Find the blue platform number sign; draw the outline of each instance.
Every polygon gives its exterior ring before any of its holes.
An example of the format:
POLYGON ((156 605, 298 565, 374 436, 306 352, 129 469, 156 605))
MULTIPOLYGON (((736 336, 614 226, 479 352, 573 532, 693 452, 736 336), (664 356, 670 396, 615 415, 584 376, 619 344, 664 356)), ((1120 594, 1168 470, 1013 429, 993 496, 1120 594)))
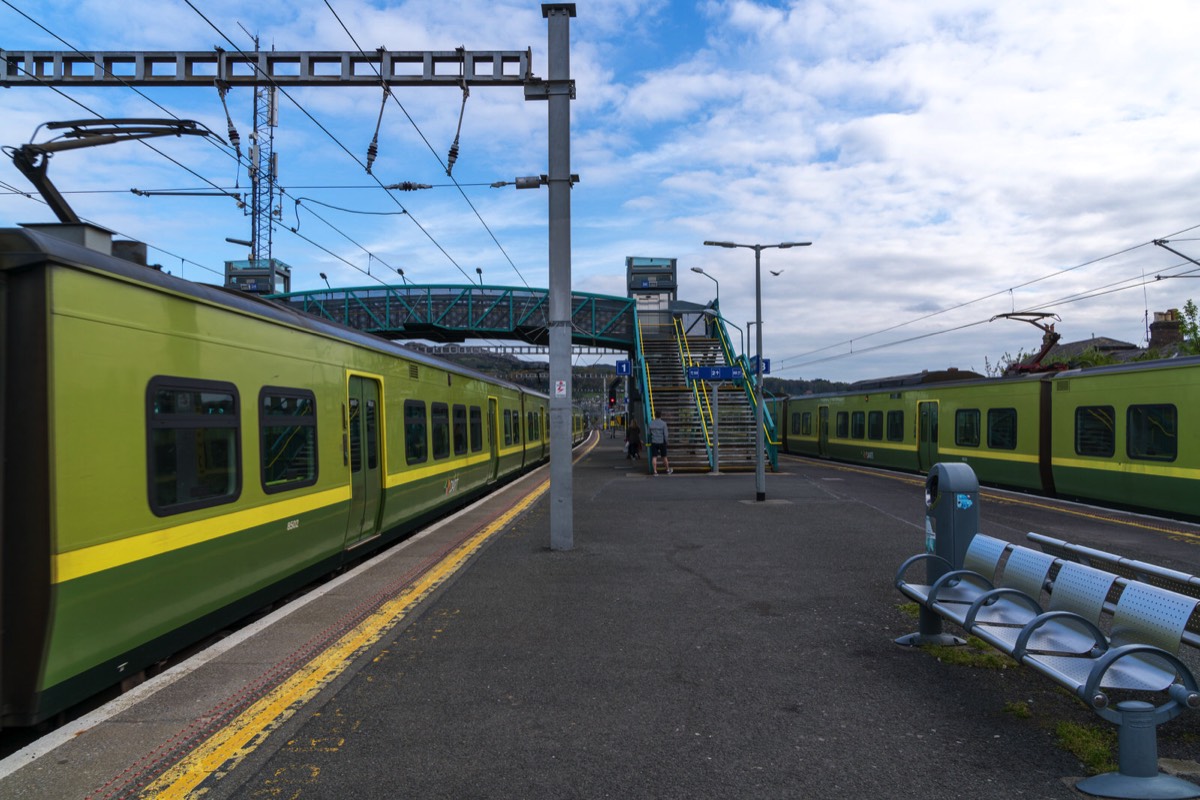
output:
POLYGON ((973 506, 974 502, 970 494, 964 493, 960 493, 956 495, 956 505, 959 510, 968 510, 973 506))
POLYGON ((631 361, 626 359, 627 360, 620 360, 616 361, 616 375, 621 376, 626 376, 631 375, 631 361))
MULTIPOLYGON (((767 375, 771 373, 771 359, 765 357, 762 361, 762 374, 767 375)), ((751 356, 750 363, 751 370, 757 374, 758 356, 751 356)))

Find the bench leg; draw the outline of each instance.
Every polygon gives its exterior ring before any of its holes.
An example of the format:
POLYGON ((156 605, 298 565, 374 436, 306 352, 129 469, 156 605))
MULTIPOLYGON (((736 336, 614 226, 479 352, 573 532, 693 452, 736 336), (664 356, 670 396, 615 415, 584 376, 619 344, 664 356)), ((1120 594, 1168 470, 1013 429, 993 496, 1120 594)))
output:
POLYGON ((1200 798, 1200 786, 1180 778, 1159 773, 1154 705, 1140 701, 1124 701, 1115 706, 1121 717, 1118 729, 1118 771, 1091 777, 1079 782, 1075 787, 1086 794, 1110 798, 1200 798))
POLYGON ((924 606, 919 604, 918 632, 906 635, 896 639, 895 643, 904 646, 919 646, 932 645, 955 646, 965 644, 965 640, 959 637, 944 633, 942 618, 924 606))

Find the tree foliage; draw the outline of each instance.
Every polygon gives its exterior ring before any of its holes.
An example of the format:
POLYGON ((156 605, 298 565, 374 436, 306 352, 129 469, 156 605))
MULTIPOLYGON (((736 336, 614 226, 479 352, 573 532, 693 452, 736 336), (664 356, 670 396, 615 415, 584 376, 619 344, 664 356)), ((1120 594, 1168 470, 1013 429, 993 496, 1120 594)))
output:
POLYGON ((1182 311, 1181 330, 1183 337, 1183 344, 1182 351, 1190 355, 1200 355, 1200 322, 1198 318, 1200 311, 1190 297, 1186 302, 1182 311))

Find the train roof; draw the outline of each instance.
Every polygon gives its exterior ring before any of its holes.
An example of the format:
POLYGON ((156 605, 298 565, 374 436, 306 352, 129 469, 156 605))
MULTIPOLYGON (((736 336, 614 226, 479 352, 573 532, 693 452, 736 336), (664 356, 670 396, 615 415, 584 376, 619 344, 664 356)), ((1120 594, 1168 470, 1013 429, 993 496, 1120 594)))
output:
POLYGON ((847 389, 816 394, 793 396, 797 399, 808 399, 861 394, 900 389, 931 388, 950 385, 996 385, 1032 381, 1060 381, 1097 375, 1135 373, 1156 370, 1200 367, 1200 356, 1176 356, 1168 358, 1125 362, 1115 364, 1075 368, 1066 370, 993 377, 983 376, 971 371, 955 370, 925 372, 887 378, 860 381, 853 384, 847 389))
POLYGON ((43 228, 22 228, 0 228, 0 272, 31 267, 48 260, 79 268, 105 272, 204 302, 364 347, 468 378, 483 380, 537 396, 548 397, 543 393, 449 362, 426 353, 410 350, 392 341, 303 313, 282 304, 221 286, 190 281, 120 257, 107 254, 59 236, 43 228))
POLYGON ((875 379, 871 379, 855 382, 850 385, 850 391, 866 391, 890 388, 906 387, 965 380, 983 379, 985 376, 969 370, 961 370, 952 367, 945 370, 923 371, 919 373, 875 379))

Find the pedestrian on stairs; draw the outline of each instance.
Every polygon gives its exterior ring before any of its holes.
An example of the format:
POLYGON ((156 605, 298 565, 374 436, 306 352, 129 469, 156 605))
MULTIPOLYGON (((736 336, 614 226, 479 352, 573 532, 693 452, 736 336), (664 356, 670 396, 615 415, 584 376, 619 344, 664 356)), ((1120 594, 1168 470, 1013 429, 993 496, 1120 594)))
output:
POLYGON ((672 473, 667 456, 667 445, 669 436, 667 424, 662 417, 662 411, 658 410, 655 415, 655 419, 649 424, 648 433, 653 476, 658 474, 658 460, 661 455, 667 474, 672 473))

